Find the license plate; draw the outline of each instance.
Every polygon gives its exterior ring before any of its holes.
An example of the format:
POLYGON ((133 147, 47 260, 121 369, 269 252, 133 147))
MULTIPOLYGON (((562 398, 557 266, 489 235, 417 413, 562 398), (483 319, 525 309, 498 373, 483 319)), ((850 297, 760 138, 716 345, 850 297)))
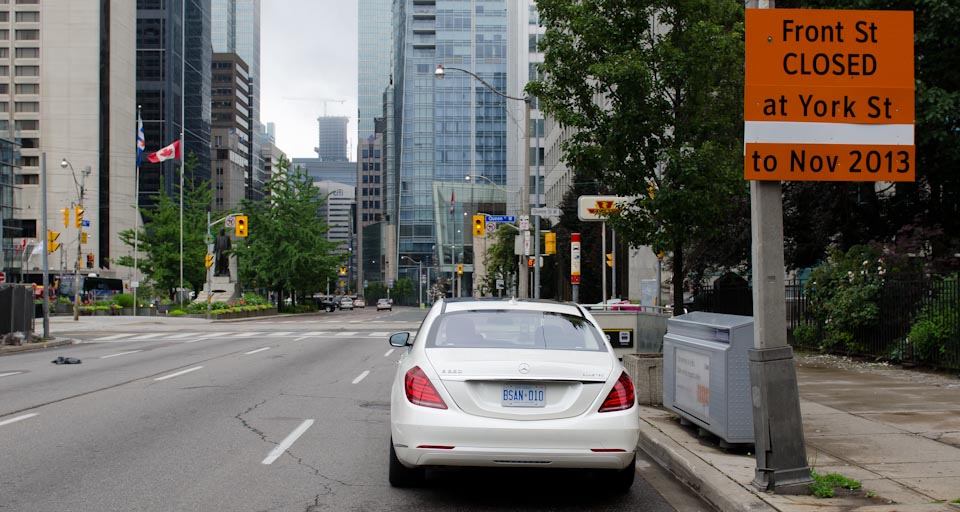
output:
POLYGON ((503 384, 502 406, 507 407, 545 407, 545 385, 515 384, 503 384))

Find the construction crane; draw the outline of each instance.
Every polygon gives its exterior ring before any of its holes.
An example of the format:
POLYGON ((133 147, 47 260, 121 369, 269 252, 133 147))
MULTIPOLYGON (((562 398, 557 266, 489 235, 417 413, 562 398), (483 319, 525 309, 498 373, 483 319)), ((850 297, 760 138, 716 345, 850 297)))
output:
POLYGON ((282 97, 282 101, 300 101, 318 103, 323 103, 323 116, 327 118, 328 104, 331 103, 336 103, 343 104, 347 101, 342 99, 320 98, 298 97, 282 97))

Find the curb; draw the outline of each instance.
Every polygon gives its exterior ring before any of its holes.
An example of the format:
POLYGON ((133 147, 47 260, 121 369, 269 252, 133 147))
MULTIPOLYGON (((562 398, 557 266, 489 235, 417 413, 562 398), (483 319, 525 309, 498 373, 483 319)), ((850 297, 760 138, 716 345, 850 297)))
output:
POLYGON ((73 344, 77 342, 77 340, 69 338, 59 340, 37 343, 30 343, 18 346, 0 346, 0 356, 24 352, 44 350, 49 348, 53 348, 73 344))
POLYGON ((662 466, 721 512, 775 512, 779 510, 749 491, 714 467, 682 447, 650 423, 641 418, 640 436, 638 442, 638 447, 650 456, 662 466))

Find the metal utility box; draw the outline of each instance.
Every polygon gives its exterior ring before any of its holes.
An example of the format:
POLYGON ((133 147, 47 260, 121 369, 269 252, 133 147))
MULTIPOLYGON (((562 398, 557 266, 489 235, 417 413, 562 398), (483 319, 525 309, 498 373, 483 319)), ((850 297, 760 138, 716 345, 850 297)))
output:
POLYGON ((754 443, 754 438, 748 352, 753 347, 753 317, 702 312, 694 312, 669 319, 664 340, 664 405, 688 420, 719 437, 728 443, 754 443))

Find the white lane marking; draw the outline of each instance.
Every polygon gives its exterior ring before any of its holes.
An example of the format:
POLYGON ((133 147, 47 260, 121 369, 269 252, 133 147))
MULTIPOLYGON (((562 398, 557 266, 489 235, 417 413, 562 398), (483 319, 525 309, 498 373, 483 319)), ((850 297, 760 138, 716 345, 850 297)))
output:
POLYGON ((301 341, 305 339, 309 338, 309 336, 303 336, 296 338, 292 341, 296 342, 301 341))
POLYGON ((245 353, 245 355, 250 355, 255 354, 259 352, 265 351, 270 349, 272 347, 264 347, 262 348, 250 351, 245 353))
POLYGON ((232 333, 227 332, 215 332, 213 333, 209 333, 201 334, 199 338, 206 339, 223 336, 230 334, 232 333))
POLYGON ((396 350, 392 348, 390 348, 384 355, 384 357, 388 357, 396 350))
POLYGON ((166 335, 168 333, 152 333, 150 334, 146 334, 127 339, 127 341, 141 340, 145 340, 155 338, 166 335))
POLYGON ((359 334, 356 332, 341 332, 336 335, 338 336, 353 336, 359 334))
POLYGON ((373 337, 386 336, 390 333, 388 332, 372 332, 368 334, 369 337, 373 337))
POLYGON ((237 333, 233 336, 238 337, 249 337, 261 334, 260 332, 240 332, 242 333, 237 333))
POLYGON ((274 333, 268 334, 269 337, 278 337, 287 336, 295 333, 291 332, 276 332, 274 333))
POLYGON ((12 372, 4 373, 0 374, 0 378, 4 377, 17 375, 23 373, 18 371, 16 372, 12 372))
POLYGON ((13 423, 31 418, 38 415, 38 413, 30 413, 6 420, 0 422, 0 426, 8 425, 13 423))
POLYGON ((313 331, 304 333, 305 338, 306 337, 311 337, 324 336, 329 334, 329 331, 313 331))
POLYGON ((119 334, 98 338, 91 341, 107 341, 116 340, 135 335, 132 333, 126 333, 124 334, 119 334))
POLYGON ((142 352, 142 350, 131 350, 133 351, 129 351, 123 352, 107 355, 100 357, 100 359, 104 359, 116 357, 135 353, 142 352))
POLYGON ((370 374, 370 370, 366 370, 362 373, 352 381, 352 384, 357 384, 370 374))
POLYGON ((161 377, 155 378, 155 381, 161 381, 183 375, 203 368, 203 366, 197 366, 192 368, 191 368, 161 377))
POLYGON ((363 321, 357 320, 352 320, 352 321, 347 322, 352 324, 355 323, 360 323, 363 321))
POLYGON ((270 465, 288 449, 292 446, 295 441, 312 426, 315 420, 309 419, 302 423, 293 431, 278 445, 272 450, 269 453, 265 459, 263 459, 262 464, 266 465, 270 465))
POLYGON ((190 332, 186 332, 188 333, 182 333, 169 336, 165 339, 179 339, 186 338, 194 336, 198 336, 202 334, 203 333, 190 332))

